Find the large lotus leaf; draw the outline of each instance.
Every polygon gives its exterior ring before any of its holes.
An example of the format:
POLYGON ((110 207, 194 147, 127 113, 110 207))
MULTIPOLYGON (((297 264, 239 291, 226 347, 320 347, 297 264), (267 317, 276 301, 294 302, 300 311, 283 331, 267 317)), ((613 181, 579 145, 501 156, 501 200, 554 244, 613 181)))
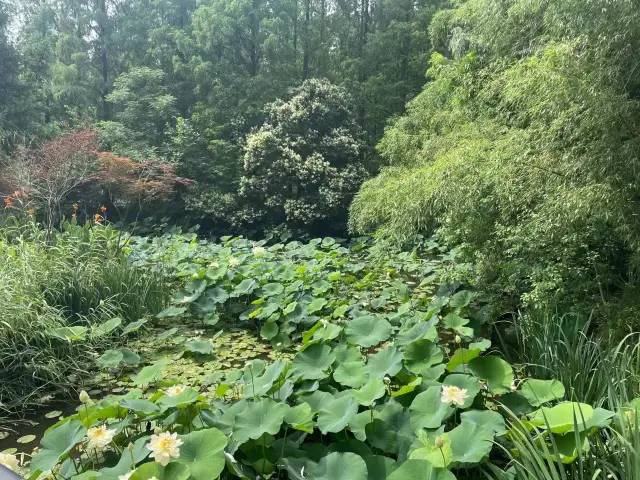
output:
POLYGON ((480 349, 474 349, 458 348, 450 358, 446 366, 447 370, 451 372, 455 371, 456 369, 460 370, 458 367, 462 366, 463 372, 469 362, 480 355, 481 351, 480 349))
POLYGON ((239 444, 245 443, 249 439, 257 439, 266 433, 273 435, 278 433, 283 422, 286 409, 286 405, 274 401, 269 398, 263 398, 258 401, 252 402, 248 402, 246 408, 237 414, 235 418, 235 425, 233 429, 233 440, 239 444))
POLYGON ((441 348, 432 341, 424 339, 415 341, 407 346, 404 353, 406 367, 412 372, 423 376, 427 378, 433 379, 434 372, 433 367, 439 364, 443 361, 443 354, 441 348))
MULTIPOLYGON (((102 474, 93 470, 89 470, 76 475, 71 476, 71 480, 95 480, 99 479, 101 480, 102 476, 102 474)), ((62 466, 61 469, 64 469, 64 466, 62 466)))
POLYGON ((158 399, 157 404, 165 409, 172 407, 185 408, 185 407, 194 403, 198 400, 199 394, 197 391, 190 387, 186 387, 182 392, 177 395, 172 396, 168 395, 163 395, 158 399))
POLYGON ((333 374, 334 380, 343 385, 353 388, 357 388, 365 384, 369 378, 364 358, 357 348, 345 345, 335 348, 336 359, 335 363, 337 366, 333 374))
POLYGON ((264 297, 269 297, 277 295, 279 295, 284 292, 284 286, 280 283, 268 283, 262 287, 264 297))
POLYGON ((57 338, 61 340, 69 342, 76 341, 81 341, 85 340, 87 331, 87 327, 81 326, 76 326, 70 327, 61 327, 49 329, 46 332, 49 336, 57 338))
POLYGON ((133 382, 136 386, 144 385, 148 385, 159 378, 161 378, 168 365, 171 363, 169 359, 164 358, 157 361, 153 364, 145 367, 134 377, 133 382))
POLYGON ((383 341, 387 340, 390 336, 392 332, 392 327, 390 323, 383 318, 365 315, 352 320, 347 326, 345 331, 349 342, 356 345, 367 348, 377 345, 383 341))
POLYGON ((445 327, 452 329, 461 335, 468 337, 473 337, 473 330, 474 329, 464 326, 468 324, 469 320, 458 316, 454 314, 450 313, 444 317, 443 322, 445 327))
POLYGON ((398 349, 392 346, 388 346, 369 357, 367 364, 367 368, 370 378, 376 378, 381 379, 387 376, 391 377, 397 374, 402 367, 402 362, 405 356, 398 349))
POLYGON ((123 356, 123 362, 127 365, 136 365, 140 363, 141 359, 139 355, 131 350, 126 348, 122 348, 120 349, 119 349, 123 356))
POLYGON ((458 408, 467 408, 471 406, 476 396, 481 390, 480 384, 476 378, 470 375, 458 374, 453 374, 446 377, 443 382, 443 385, 449 385, 456 386, 462 389, 466 390, 466 394, 467 396, 463 404, 458 408))
POLYGON ((412 480, 416 479, 423 480, 456 480, 456 477, 448 470, 444 468, 437 468, 432 463, 427 460, 409 459, 397 468, 386 480, 412 480))
POLYGON ((392 459, 388 457, 380 455, 369 455, 362 457, 367 466, 368 474, 368 480, 386 480, 389 475, 397 468, 396 462, 392 459))
POLYGON ((322 379, 326 376, 325 372, 335 362, 335 355, 329 346, 322 344, 313 344, 302 351, 297 353, 292 362, 292 373, 293 377, 305 380, 309 380, 322 379))
MULTIPOLYGON (((587 432, 583 432, 577 435, 572 432, 562 435, 554 435, 554 442, 560 456, 561 462, 567 464, 573 463, 577 459, 581 452, 587 452, 590 447, 589 441, 587 436, 587 432), (580 442, 579 446, 577 442, 580 442)), ((557 461, 556 455, 552 453, 551 458, 553 461, 557 461)))
POLYGON ((46 432, 40 443, 41 447, 37 454, 33 456, 30 467, 32 472, 39 470, 44 471, 51 470, 58 462, 63 457, 82 440, 88 429, 78 420, 72 419, 46 432))
POLYGON ((171 306, 157 314, 156 317, 160 319, 178 316, 186 312, 188 308, 184 307, 171 306))
POLYGON ((325 405, 321 405, 317 421, 318 427, 323 434, 331 432, 339 432, 345 428, 358 412, 358 404, 354 398, 350 396, 345 396, 336 399, 325 405))
POLYGON ((315 298, 308 304, 307 309, 308 314, 312 314, 319 311, 323 309, 326 304, 328 303, 326 299, 322 298, 315 298))
POLYGON ((453 295, 450 299, 449 304, 450 308, 459 308, 466 307, 472 301, 476 294, 468 290, 461 290, 453 295))
POLYGON ((141 465, 129 478, 129 480, 148 480, 154 478, 157 480, 187 480, 190 476, 190 470, 189 465, 177 463, 171 463, 164 467, 156 462, 151 462, 141 465))
POLYGON ((156 338, 157 340, 164 341, 172 337, 178 332, 178 328, 177 327, 173 327, 157 335, 156 338))
POLYGON ((132 470, 132 463, 135 465, 147 458, 151 452, 146 447, 149 440, 149 436, 144 436, 135 441, 131 450, 127 449, 123 452, 118 462, 115 466, 102 468, 99 472, 101 475, 100 480, 118 480, 120 476, 123 476, 132 470))
POLYGON ((227 301, 229 297, 229 293, 224 289, 220 287, 213 287, 215 288, 208 289, 205 295, 210 300, 214 303, 219 304, 223 304, 227 301))
POLYGON ((95 360, 97 365, 101 368, 106 369, 106 368, 117 367, 124 359, 123 353, 119 350, 107 350, 99 357, 95 360))
POLYGON ((419 394, 415 397, 409 408, 411 415, 411 421, 414 431, 423 428, 439 428, 443 421, 454 413, 455 409, 448 404, 441 401, 441 386, 431 386, 426 391, 419 394))
POLYGON ((430 321, 428 322, 419 322, 408 330, 399 332, 394 341, 394 345, 399 346, 405 346, 417 340, 427 339, 430 340, 435 341, 437 337, 437 331, 435 326, 435 322, 430 321))
POLYGON ((533 409, 526 398, 519 392, 512 392, 500 396, 499 402, 503 405, 514 414, 518 416, 524 415, 530 413, 533 409))
POLYGON ((244 390, 245 399, 246 398, 265 395, 272 389, 275 383, 281 376, 287 367, 288 365, 281 360, 277 360, 266 368, 262 374, 255 374, 248 377, 248 382, 244 390))
POLYGON ((489 410, 470 410, 461 413, 461 421, 470 423, 477 424, 481 427, 498 435, 503 435, 507 431, 504 418, 502 415, 497 412, 489 410))
POLYGON ((154 413, 160 412, 161 408, 156 404, 148 400, 142 399, 124 399, 120 401, 120 406, 131 410, 137 413, 141 413, 147 415, 154 413))
POLYGON ((122 324, 122 318, 115 317, 103 323, 92 327, 90 336, 93 338, 97 338, 106 335, 110 333, 117 328, 122 324))
POLYGON ((496 356, 487 356, 473 359, 468 366, 470 371, 478 378, 487 382, 488 387, 491 392, 495 394, 500 394, 509 392, 514 379, 513 369, 509 363, 496 356))
POLYGON ((318 323, 315 326, 303 335, 303 344, 305 345, 311 342, 324 341, 329 341, 339 336, 343 329, 341 326, 324 321, 318 323))
POLYGON ((195 480, 210 480, 218 477, 223 470, 225 464, 224 449, 227 444, 227 438, 221 431, 215 428, 206 429, 194 432, 178 437, 184 442, 180 449, 180 457, 172 462, 188 465, 190 472, 190 479, 195 480))
POLYGON ((492 448, 494 437, 494 432, 479 425, 479 424, 466 421, 462 423, 458 426, 449 432, 454 461, 464 463, 475 463, 479 462, 488 455, 492 448))
POLYGON ((205 355, 211 355, 213 352, 213 345, 210 341, 198 339, 195 339, 190 341, 185 344, 185 349, 190 352, 205 355))
POLYGON ((244 279, 241 283, 237 285, 230 295, 232 297, 239 297, 245 295, 250 295, 258 286, 258 282, 253 279, 244 279))
POLYGON ((322 406, 327 404, 335 399, 334 395, 328 392, 318 390, 312 391, 314 392, 304 394, 300 397, 300 401, 308 403, 311 407, 313 412, 318 412, 322 406))
MULTIPOLYGON (((603 428, 607 426, 611 423, 611 419, 615 416, 614 412, 599 407, 594 409, 593 415, 586 423, 586 429, 603 428)), ((574 430, 572 428, 570 431, 574 430)))
POLYGON ((309 433, 313 433, 313 420, 314 414, 309 404, 305 402, 293 407, 288 407, 284 417, 284 421, 296 430, 300 430, 309 433))
POLYGON ((387 453, 393 454, 396 452, 398 435, 388 423, 378 418, 375 418, 365 425, 365 433, 367 441, 370 445, 387 453))
POLYGON ((524 396, 533 407, 537 407, 545 403, 555 400, 559 400, 563 398, 565 394, 565 389, 562 383, 557 380, 546 380, 528 379, 523 384, 520 390, 524 396))
POLYGON ((148 321, 145 319, 140 319, 140 320, 133 322, 132 322, 125 326, 123 330, 121 335, 125 335, 139 331, 141 327, 145 325, 148 321))
POLYGON ((309 473, 309 480, 368 480, 368 472, 366 464, 362 457, 353 453, 348 453, 334 452, 322 458, 315 469, 309 473))
POLYGON ((427 434, 423 429, 418 432, 418 437, 423 446, 414 450, 410 455, 410 459, 427 460, 436 467, 446 468, 453 461, 453 454, 451 446, 451 439, 447 433, 442 433, 439 437, 442 442, 440 447, 436 446, 435 440, 432 436, 427 434))
POLYGON ((359 404, 368 407, 372 406, 376 400, 383 397, 386 393, 386 389, 383 381, 379 379, 373 379, 357 390, 353 390, 350 392, 359 404))
POLYGON ((269 321, 265 323, 261 328, 260 333, 261 337, 270 340, 278 335, 279 328, 277 323, 269 321))
POLYGON ((575 430, 574 423, 578 431, 583 430, 594 414, 594 410, 590 405, 574 402, 564 402, 550 408, 543 407, 535 411, 530 417, 530 421, 532 425, 550 429, 554 434, 563 434, 575 430))

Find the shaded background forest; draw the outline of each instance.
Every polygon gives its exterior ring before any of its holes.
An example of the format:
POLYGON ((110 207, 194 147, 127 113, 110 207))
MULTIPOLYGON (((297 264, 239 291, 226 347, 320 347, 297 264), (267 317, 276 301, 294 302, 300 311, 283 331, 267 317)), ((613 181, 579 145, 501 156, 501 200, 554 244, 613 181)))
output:
POLYGON ((283 223, 316 234, 372 233, 410 243, 414 233, 433 235, 464 260, 457 273, 500 300, 506 308, 562 306, 608 318, 614 330, 624 331, 638 316, 640 250, 639 209, 640 94, 640 13, 634 0, 256 0, 154 1, 66 0, 35 2, 3 0, 0 18, 0 133, 5 169, 2 190, 10 204, 31 206, 36 184, 48 178, 33 212, 50 226, 73 211, 91 220, 104 205, 109 219, 151 216, 228 231, 263 230, 283 223))

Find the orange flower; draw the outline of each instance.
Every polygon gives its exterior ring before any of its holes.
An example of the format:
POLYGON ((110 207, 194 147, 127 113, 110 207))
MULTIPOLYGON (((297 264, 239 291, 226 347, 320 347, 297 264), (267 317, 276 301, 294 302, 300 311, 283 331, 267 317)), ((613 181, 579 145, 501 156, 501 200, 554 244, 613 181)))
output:
POLYGON ((79 208, 78 204, 76 203, 74 203, 73 206, 74 211, 77 211, 79 208))
POLYGON ((97 224, 98 223, 102 220, 102 216, 101 215, 96 213, 94 216, 94 220, 97 224))
POLYGON ((4 197, 4 201, 5 207, 10 207, 12 204, 12 202, 10 198, 8 197, 4 197))
POLYGON ((29 209, 27 212, 28 214, 32 216, 35 215, 35 210, 33 209, 29 209))
POLYGON ((106 213, 107 209, 104 205, 100 207, 100 210, 103 214, 106 213))

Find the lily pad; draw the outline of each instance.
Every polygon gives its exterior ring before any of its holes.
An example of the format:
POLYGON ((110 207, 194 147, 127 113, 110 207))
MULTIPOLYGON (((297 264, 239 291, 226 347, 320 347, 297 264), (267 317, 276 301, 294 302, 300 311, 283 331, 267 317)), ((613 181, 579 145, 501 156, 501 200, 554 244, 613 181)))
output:
POLYGON ((365 315, 357 318, 349 322, 345 331, 348 341, 353 344, 366 348, 374 346, 388 339, 392 332, 392 326, 388 321, 383 318, 365 315))
POLYGON ((221 431, 215 428, 210 428, 179 436, 183 443, 180 449, 180 457, 173 461, 187 466, 190 473, 189 478, 195 480, 210 480, 217 477, 222 473, 225 463, 224 449, 227 444, 227 438, 221 431))
POLYGON ((368 480, 368 470, 365 461, 358 455, 348 452, 343 453, 339 452, 334 452, 320 459, 318 465, 309 475, 309 479, 318 480, 368 480))

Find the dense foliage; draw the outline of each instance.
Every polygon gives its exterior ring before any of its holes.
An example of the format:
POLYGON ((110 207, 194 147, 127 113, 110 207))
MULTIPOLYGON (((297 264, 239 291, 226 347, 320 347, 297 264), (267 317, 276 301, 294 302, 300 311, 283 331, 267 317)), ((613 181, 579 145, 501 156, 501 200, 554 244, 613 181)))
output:
POLYGON ((408 106, 408 112, 388 129, 378 148, 390 165, 378 177, 367 182, 352 206, 352 229, 402 235, 421 230, 435 231, 444 242, 462 247, 468 259, 476 263, 480 280, 500 295, 518 297, 532 306, 556 302, 592 308, 597 301, 606 305, 614 294, 637 298, 636 274, 638 263, 638 184, 635 180, 639 150, 638 91, 640 76, 635 55, 640 44, 640 19, 635 1, 584 1, 516 2, 496 0, 471 0, 438 13, 429 29, 434 43, 448 58, 439 53, 432 55, 428 85, 408 106))

